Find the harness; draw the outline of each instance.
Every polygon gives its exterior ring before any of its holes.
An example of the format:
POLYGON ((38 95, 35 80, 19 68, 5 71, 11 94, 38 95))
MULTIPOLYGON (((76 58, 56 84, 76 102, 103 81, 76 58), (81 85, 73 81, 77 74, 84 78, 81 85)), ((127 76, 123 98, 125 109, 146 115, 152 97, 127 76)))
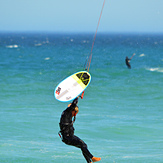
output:
MULTIPOLYGON (((61 129, 61 125, 68 126, 73 126, 73 122, 74 123, 76 119, 76 115, 75 113, 74 118, 71 124, 69 123, 59 123, 61 129)), ((62 139, 63 142, 63 138, 62 134, 66 128, 67 127, 63 127, 63 129, 58 132, 59 137, 62 139)))

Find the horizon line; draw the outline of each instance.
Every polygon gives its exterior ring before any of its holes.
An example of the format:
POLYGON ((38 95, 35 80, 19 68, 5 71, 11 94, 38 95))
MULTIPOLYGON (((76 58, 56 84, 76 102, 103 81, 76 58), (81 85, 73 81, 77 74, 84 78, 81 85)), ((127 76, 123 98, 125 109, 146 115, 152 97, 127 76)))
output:
MULTIPOLYGON (((93 32, 93 34, 96 32, 92 31, 56 31, 40 30, 0 30, 1 35, 3 33, 25 33, 23 34, 28 33, 26 34, 31 33, 35 33, 50 34, 92 34, 93 32)), ((163 32, 159 31, 101 31, 97 32, 97 34, 163 34, 163 32)))

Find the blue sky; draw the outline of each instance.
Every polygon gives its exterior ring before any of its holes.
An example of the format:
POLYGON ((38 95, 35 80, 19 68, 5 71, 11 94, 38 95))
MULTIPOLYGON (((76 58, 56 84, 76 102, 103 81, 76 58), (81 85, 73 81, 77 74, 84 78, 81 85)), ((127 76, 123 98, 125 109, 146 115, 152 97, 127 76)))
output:
MULTIPOLYGON (((0 0, 0 31, 39 31, 62 32, 95 32, 102 6, 104 0, 0 0)), ((153 32, 159 32, 163 33, 163 0, 106 0, 105 6, 103 12, 99 28, 99 32, 153 32)))

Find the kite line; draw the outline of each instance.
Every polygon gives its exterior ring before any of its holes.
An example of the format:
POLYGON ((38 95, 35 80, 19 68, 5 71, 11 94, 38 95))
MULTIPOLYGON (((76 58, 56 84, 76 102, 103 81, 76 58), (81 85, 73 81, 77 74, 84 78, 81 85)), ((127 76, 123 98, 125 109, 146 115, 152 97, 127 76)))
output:
MULTIPOLYGON (((100 22, 103 10, 105 4, 105 0, 104 0, 103 4, 100 15, 97 26, 96 30, 93 41, 90 55, 89 56, 85 70, 89 72, 90 65, 92 58, 92 53, 95 41, 98 29, 100 22)), ((82 98, 80 99, 83 99, 84 93, 84 91, 83 91, 80 97, 82 98)))
POLYGON ((89 56, 85 70, 87 70, 89 72, 90 65, 92 58, 92 53, 95 41, 98 29, 100 22, 103 10, 105 4, 105 0, 104 0, 103 5, 101 11, 101 12, 97 26, 96 30, 93 41, 90 55, 89 56))

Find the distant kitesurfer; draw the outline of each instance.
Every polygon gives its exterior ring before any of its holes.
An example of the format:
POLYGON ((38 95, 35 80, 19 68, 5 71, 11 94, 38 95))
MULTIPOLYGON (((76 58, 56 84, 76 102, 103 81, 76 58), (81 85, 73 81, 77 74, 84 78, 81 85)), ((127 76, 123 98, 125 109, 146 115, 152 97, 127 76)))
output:
POLYGON ((63 111, 61 116, 59 126, 60 126, 60 130, 59 134, 62 139, 62 140, 65 144, 74 146, 80 148, 87 162, 88 163, 92 163, 91 160, 94 162, 100 161, 102 159, 98 157, 94 157, 90 152, 87 147, 87 144, 82 140, 78 137, 74 135, 74 130, 73 123, 75 122, 76 116, 76 115, 79 111, 79 109, 77 105, 78 101, 78 97, 74 99, 72 103, 68 105, 67 109, 63 111), (73 122, 72 120, 73 117, 73 122), (60 134, 61 132, 61 136, 60 134))
POLYGON ((130 59, 126 56, 126 57, 125 61, 128 68, 131 69, 130 60, 131 62, 131 60, 135 54, 135 52, 130 59))

